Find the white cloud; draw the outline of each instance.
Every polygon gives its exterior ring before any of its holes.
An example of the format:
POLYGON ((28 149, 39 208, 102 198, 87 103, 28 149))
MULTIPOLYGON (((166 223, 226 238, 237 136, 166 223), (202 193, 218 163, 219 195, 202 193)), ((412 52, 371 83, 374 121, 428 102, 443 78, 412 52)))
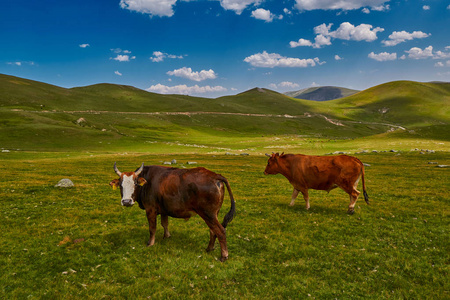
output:
POLYGON ((115 71, 114 73, 119 76, 122 76, 122 73, 118 72, 120 71, 115 71))
POLYGON ((152 16, 161 16, 161 17, 165 16, 170 17, 174 14, 173 7, 178 0, 120 0, 120 7, 124 9, 128 9, 129 10, 151 15, 152 16))
POLYGON ((390 0, 342 0, 338 1, 332 0, 296 0, 296 4, 295 7, 300 10, 314 10, 318 9, 325 10, 350 10, 359 9, 363 7, 379 7, 390 0))
POLYGON ((118 55, 114 58, 111 59, 121 62, 127 62, 136 58, 135 56, 124 55, 118 54, 120 55, 118 55))
POLYGON ((263 20, 267 22, 272 22, 274 17, 274 15, 269 11, 271 10, 267 10, 260 8, 258 8, 252 12, 251 16, 256 19, 263 20))
POLYGON ((447 9, 450 10, 450 5, 449 6, 448 4, 447 9))
POLYGON ((370 9, 366 8, 364 8, 363 7, 362 12, 366 14, 370 14, 370 9))
POLYGON ((153 62, 160 62, 164 61, 165 58, 176 59, 183 59, 183 56, 179 56, 170 54, 164 53, 160 51, 155 51, 154 50, 152 58, 151 56, 150 59, 153 62))
POLYGON ((263 67, 267 68, 282 67, 298 67, 302 68, 310 66, 313 67, 317 64, 321 65, 326 62, 320 62, 319 58, 309 59, 304 59, 285 57, 279 54, 275 53, 268 53, 264 50, 263 53, 258 53, 245 58, 244 61, 248 63, 254 67, 263 67))
POLYGON ((408 57, 412 59, 425 59, 431 57, 433 57, 433 48, 432 46, 428 46, 430 47, 426 47, 423 51, 421 48, 415 47, 411 48, 410 50, 406 51, 405 52, 409 54, 408 57))
POLYGON ((315 37, 315 43, 313 45, 314 48, 320 48, 325 45, 331 45, 331 38, 329 36, 325 36, 321 34, 320 34, 315 37))
POLYGON ((370 58, 379 61, 389 61, 396 60, 397 58, 397 53, 390 53, 384 52, 377 54, 376 54, 373 52, 372 52, 367 56, 370 58))
POLYGON ((290 47, 293 48, 301 46, 313 46, 313 43, 312 45, 311 41, 310 41, 302 38, 297 41, 299 42, 291 41, 290 43, 290 47))
POLYGON ((428 5, 424 5, 423 8, 423 10, 430 10, 430 6, 428 5))
POLYGON ((326 45, 331 45, 331 38, 347 40, 362 41, 372 42, 377 39, 377 33, 385 30, 379 27, 373 28, 373 26, 369 24, 362 24, 355 26, 348 22, 344 22, 334 31, 330 31, 333 24, 331 23, 327 25, 325 23, 317 26, 314 28, 314 32, 316 35, 314 44, 308 40, 302 38, 297 41, 299 42, 291 41, 290 43, 290 47, 293 48, 301 46, 310 46, 314 48, 320 48, 326 45))
MULTIPOLYGON (((436 51, 433 56, 434 59, 445 59, 450 58, 450 53, 448 52, 436 51)), ((449 50, 447 47, 444 49, 449 50)))
POLYGON ((192 86, 182 85, 171 86, 167 86, 160 84, 156 84, 145 90, 152 92, 163 94, 183 94, 187 95, 198 94, 210 93, 219 92, 224 92, 228 90, 221 86, 200 86, 196 85, 192 86))
POLYGON ((430 36, 432 34, 428 34, 421 31, 415 31, 411 33, 409 33, 405 31, 394 31, 390 36, 389 34, 388 40, 383 40, 382 43, 386 46, 394 46, 398 44, 409 40, 425 38, 430 36))
POLYGON ((344 59, 339 56, 339 55, 335 55, 334 59, 335 57, 335 60, 341 60, 344 59))
POLYGON ((343 22, 337 30, 328 33, 329 36, 336 38, 345 40, 364 41, 370 42, 376 40, 378 31, 383 33, 384 29, 379 27, 373 28, 373 26, 369 24, 362 24, 355 26, 348 22, 343 22))
POLYGON ((80 44, 79 47, 81 48, 85 48, 90 47, 90 45, 86 43, 87 44, 80 44))
POLYGON ((370 8, 374 11, 380 11, 380 12, 389 10, 390 9, 390 5, 381 5, 377 6, 374 6, 370 8))
POLYGON ((295 89, 299 87, 300 86, 296 83, 291 82, 287 81, 285 81, 278 84, 272 83, 269 86, 270 88, 275 89, 295 89))
POLYGON ((253 4, 257 5, 262 1, 258 0, 220 0, 220 3, 223 8, 227 10, 233 10, 236 14, 240 15, 244 9, 253 4))
POLYGON ((437 62, 435 65, 435 67, 444 67, 444 63, 442 62, 437 62))
POLYGON ((217 74, 211 69, 207 71, 208 70, 202 70, 199 72, 193 72, 191 68, 188 68, 184 67, 182 68, 167 72, 167 74, 171 76, 175 76, 184 78, 199 82, 204 80, 217 78, 217 74))
POLYGON ((20 67, 24 65, 36 66, 34 65, 36 64, 32 61, 18 61, 14 62, 8 62, 5 64, 18 66, 20 67))

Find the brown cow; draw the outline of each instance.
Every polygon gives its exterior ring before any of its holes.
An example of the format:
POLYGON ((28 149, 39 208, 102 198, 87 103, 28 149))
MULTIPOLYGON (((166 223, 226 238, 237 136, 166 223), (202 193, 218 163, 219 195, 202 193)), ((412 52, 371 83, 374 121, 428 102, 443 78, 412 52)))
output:
POLYGON ((354 157, 345 155, 333 156, 313 156, 298 154, 284 154, 274 153, 271 155, 265 154, 269 156, 268 163, 264 172, 266 175, 280 173, 287 178, 294 188, 290 205, 293 206, 298 193, 302 193, 306 203, 306 209, 310 208, 309 202, 308 189, 323 190, 328 192, 337 187, 339 187, 349 194, 350 198, 350 204, 348 210, 348 214, 353 214, 355 205, 360 193, 356 188, 361 177, 365 201, 369 205, 369 199, 366 190, 364 178, 364 166, 360 160, 354 157))
POLYGON ((164 229, 164 238, 171 237, 168 228, 168 216, 187 219, 197 214, 205 221, 210 230, 210 240, 206 251, 213 251, 216 237, 218 237, 221 249, 221 261, 225 261, 228 257, 226 238, 226 226, 233 218, 235 214, 235 203, 230 186, 226 178, 204 168, 182 169, 158 166, 144 166, 144 164, 134 172, 120 172, 114 163, 114 170, 120 178, 109 182, 113 188, 120 187, 122 199, 122 205, 130 207, 137 201, 140 207, 145 210, 149 224, 150 238, 147 246, 152 246, 155 242, 157 215, 161 215, 161 224, 164 229), (231 209, 225 216, 221 225, 218 220, 218 214, 223 202, 226 186, 231 200, 231 209))

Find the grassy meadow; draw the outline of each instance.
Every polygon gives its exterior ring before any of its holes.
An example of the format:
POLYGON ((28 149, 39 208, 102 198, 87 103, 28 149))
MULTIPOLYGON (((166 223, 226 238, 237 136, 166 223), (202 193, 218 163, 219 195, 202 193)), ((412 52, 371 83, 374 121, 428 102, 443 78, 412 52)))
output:
MULTIPOLYGON (((105 84, 69 89, 0 74, 0 287, 0 299, 351 299, 450 299, 450 227, 449 168, 438 168, 437 164, 450 166, 450 83, 393 82, 374 87, 345 98, 323 102, 295 99, 269 90, 257 88, 237 95, 211 99, 149 93, 132 87, 105 84), (221 174, 228 178, 236 200, 237 215, 227 228, 229 260, 224 263, 218 261, 220 250, 205 252, 209 239, 209 229, 198 215, 190 220, 169 219, 171 238, 163 239, 163 230, 159 223, 154 247, 146 247, 149 236, 146 213, 137 206, 127 208, 120 206, 120 193, 109 188, 109 182, 117 177, 112 168, 115 161, 121 171, 134 171, 142 162, 149 165, 177 160, 175 167, 187 167, 188 161, 221 174), (268 160, 263 153, 280 152, 322 155, 341 151, 354 155, 367 164, 365 177, 371 206, 359 199, 353 216, 347 214, 348 194, 338 189, 329 192, 310 190, 311 209, 306 211, 301 197, 289 208, 293 188, 282 175, 266 176, 262 173, 268 160), (56 188, 55 184, 62 178, 69 178, 76 185, 72 188, 56 188)), ((226 194, 220 218, 230 209, 230 199, 226 194)))
MULTIPOLYGON (((371 206, 359 198, 354 215, 347 215, 348 195, 339 189, 329 192, 311 191, 311 209, 307 212, 300 197, 294 207, 288 207, 292 188, 283 176, 264 176, 266 157, 262 155, 239 156, 203 154, 153 155, 138 153, 130 154, 46 153, 20 152, 0 153, 0 194, 2 201, 0 212, 1 239, 0 256, 0 299, 97 299, 192 298, 215 299, 288 298, 344 299, 348 298, 395 299, 446 299, 450 298, 449 273, 449 170, 429 163, 450 164, 448 152, 440 151, 423 155, 416 151, 397 153, 372 153, 356 155, 371 166, 366 168, 366 182, 371 206), (140 163, 159 164, 176 158, 178 167, 191 161, 222 174, 229 179, 236 200, 237 215, 227 228, 229 260, 224 263, 217 261, 221 251, 206 252, 209 234, 206 224, 197 216, 188 220, 170 219, 171 238, 162 240, 163 230, 158 223, 156 246, 147 247, 148 225, 144 212, 136 206, 125 208, 120 205, 120 193, 111 189, 107 183, 116 177, 112 167, 115 160, 122 171, 135 169, 140 163), (70 178, 76 187, 66 189, 53 187, 62 178, 70 178)), ((220 217, 229 210, 230 202, 227 194, 220 217)))

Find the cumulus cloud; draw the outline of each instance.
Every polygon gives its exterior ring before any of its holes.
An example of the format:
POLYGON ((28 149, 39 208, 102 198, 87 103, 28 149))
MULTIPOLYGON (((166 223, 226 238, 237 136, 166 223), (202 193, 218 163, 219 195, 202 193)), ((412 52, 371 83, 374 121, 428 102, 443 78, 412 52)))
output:
POLYGON ((430 6, 428 5, 424 5, 423 8, 423 10, 430 10, 430 6))
POLYGON ((267 68, 282 67, 293 67, 302 68, 310 66, 313 67, 317 64, 321 65, 326 62, 320 62, 319 58, 309 59, 304 59, 285 57, 279 54, 275 53, 268 53, 264 50, 263 53, 258 53, 245 58, 244 61, 248 63, 254 67, 263 67, 267 68))
POLYGON ((152 58, 151 56, 150 59, 153 62, 160 62, 164 61, 165 58, 176 59, 183 59, 183 57, 182 55, 180 56, 170 54, 161 52, 162 51, 155 51, 154 50, 152 58))
POLYGON ((287 81, 284 81, 278 84, 272 83, 269 86, 270 88, 275 89, 294 89, 299 87, 300 86, 296 83, 291 82, 287 81))
POLYGON ((432 34, 428 34, 421 31, 415 31, 411 33, 409 33, 405 31, 394 31, 391 35, 389 35, 388 40, 383 40, 382 43, 386 46, 394 46, 400 43, 415 39, 420 39, 425 38, 430 36, 432 34))
POLYGON ((379 27, 373 28, 373 26, 369 24, 362 24, 355 26, 348 22, 343 22, 337 30, 326 33, 323 35, 328 35, 334 38, 346 40, 363 41, 371 42, 377 39, 377 33, 385 30, 379 27))
POLYGON ((251 16, 256 19, 263 20, 267 22, 272 22, 275 16, 275 15, 270 12, 270 10, 266 10, 261 8, 258 8, 252 12, 251 16))
POLYGON ((319 10, 317 9, 324 10, 350 10, 359 9, 365 7, 373 7, 371 8, 382 6, 390 0, 342 0, 338 1, 332 0, 296 0, 295 7, 300 10, 319 10))
POLYGON ((389 61, 396 60, 397 58, 397 53, 390 53, 384 52, 377 54, 376 54, 373 52, 371 52, 368 56, 368 57, 377 61, 389 61))
POLYGON ((135 56, 123 55, 120 54, 118 55, 114 58, 111 59, 121 62, 129 62, 130 60, 134 60, 136 57, 135 56))
POLYGON ((339 55, 335 55, 334 59, 335 57, 335 60, 341 60, 344 59, 339 56, 339 55))
POLYGON ((151 16, 170 17, 174 15, 173 7, 178 0, 120 0, 120 7, 124 9, 128 9, 128 10, 151 15, 151 16))
POLYGON ((156 84, 145 90, 152 92, 163 94, 182 94, 187 95, 208 93, 223 92, 227 91, 227 89, 221 86, 197 86, 199 85, 190 86, 184 85, 168 86, 160 84, 156 84))
POLYGON ((254 4, 257 5, 262 1, 260 0, 220 0, 220 3, 223 8, 227 10, 231 10, 235 12, 236 14, 240 15, 244 9, 245 9, 249 6, 254 4))
POLYGON ((316 35, 314 44, 308 40, 302 38, 297 41, 299 42, 291 41, 290 44, 291 48, 302 46, 310 46, 314 48, 321 48, 322 46, 331 45, 331 38, 346 40, 363 41, 371 42, 377 39, 377 33, 385 30, 379 27, 373 28, 373 26, 369 24, 362 24, 355 26, 348 22, 343 22, 335 31, 331 31, 332 23, 326 25, 325 23, 317 26, 314 28, 314 32, 316 35))
POLYGON ((208 70, 202 70, 199 72, 193 72, 191 68, 188 68, 184 67, 182 68, 167 72, 167 74, 171 76, 175 76, 184 78, 199 82, 204 80, 217 78, 217 74, 211 69, 207 71, 208 70))
POLYGON ((85 48, 90 47, 90 44, 84 43, 86 44, 80 44, 79 47, 81 48, 85 48))
POLYGON ((114 73, 119 76, 122 76, 122 73, 118 72, 120 71, 115 71, 114 73))
POLYGON ((421 48, 415 47, 414 47, 409 50, 405 51, 405 52, 409 54, 408 57, 412 59, 424 59, 428 58, 433 57, 433 47, 431 46, 429 46, 422 50, 421 48))

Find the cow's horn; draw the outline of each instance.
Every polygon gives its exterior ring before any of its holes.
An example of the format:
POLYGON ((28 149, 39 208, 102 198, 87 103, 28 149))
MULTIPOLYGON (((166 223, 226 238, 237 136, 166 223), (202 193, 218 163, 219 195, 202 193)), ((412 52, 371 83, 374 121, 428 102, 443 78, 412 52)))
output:
POLYGON ((141 167, 135 171, 135 175, 137 176, 142 172, 144 167, 144 163, 142 163, 141 167))
POLYGON ((272 156, 266 153, 264 154, 268 157, 270 157, 272 156))
POLYGON ((115 173, 119 176, 121 176, 122 173, 119 171, 116 165, 116 161, 114 164, 114 169, 115 173))

